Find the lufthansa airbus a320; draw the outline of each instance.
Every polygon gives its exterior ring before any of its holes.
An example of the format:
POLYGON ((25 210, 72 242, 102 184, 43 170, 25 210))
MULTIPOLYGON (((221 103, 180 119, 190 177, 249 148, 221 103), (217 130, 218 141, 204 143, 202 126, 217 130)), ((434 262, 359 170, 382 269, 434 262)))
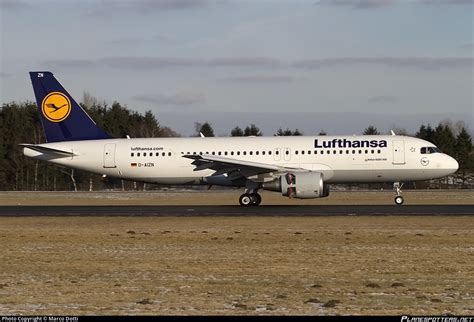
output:
POLYGON ((328 197, 330 184, 392 182, 396 190, 395 204, 401 205, 405 201, 401 195, 401 182, 439 178, 452 174, 458 169, 457 160, 443 153, 432 143, 413 137, 393 135, 359 136, 304 136, 282 137, 229 137, 157 138, 113 138, 103 131, 76 102, 55 78, 51 72, 30 72, 33 87, 47 143, 41 144, 22 144, 26 156, 59 165, 124 179, 170 185, 186 184, 231 186, 245 188, 245 192, 240 196, 239 201, 242 206, 260 205, 262 198, 257 192, 261 189, 280 192, 283 196, 302 199, 328 197))

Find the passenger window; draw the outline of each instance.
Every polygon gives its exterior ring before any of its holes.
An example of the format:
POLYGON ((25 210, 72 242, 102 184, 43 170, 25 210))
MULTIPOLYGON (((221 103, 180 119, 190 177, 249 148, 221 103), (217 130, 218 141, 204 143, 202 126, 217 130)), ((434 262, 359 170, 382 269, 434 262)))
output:
POLYGON ((346 154, 349 154, 349 150, 346 150, 346 154))
POLYGON ((259 151, 256 151, 256 155, 259 155, 259 151))
POLYGON ((249 154, 252 155, 253 155, 253 151, 250 151, 249 154))
POLYGON ((335 150, 333 150, 333 154, 336 154, 338 152, 335 150))
POLYGON ((168 156, 171 156, 173 154, 170 152, 169 151, 168 156))
POLYGON ((134 157, 134 153, 131 153, 131 157, 134 157))
POLYGON ((365 150, 365 154, 368 154, 368 150, 365 150))
POLYGON ((315 149, 314 154, 317 155, 318 153, 317 149, 316 151, 315 149))
POLYGON ((321 154, 324 154, 324 151, 321 151, 321 154))
POLYGON ((237 155, 240 155, 240 151, 237 151, 237 155))
POLYGON ((381 150, 377 150, 377 153, 380 154, 381 152, 381 150))
POLYGON ((230 153, 232 157, 234 154, 234 152, 232 151, 230 153))
POLYGON ((246 151, 243 151, 243 155, 246 155, 246 151))
POLYGON ((375 151, 373 150, 371 150, 371 154, 374 154, 375 151))
POLYGON ((352 154, 355 154, 357 152, 354 150, 352 150, 352 154))
POLYGON ((162 152, 162 156, 165 156, 165 152, 162 152))
POLYGON ((221 155, 221 151, 219 151, 218 153, 219 157, 221 155))
POLYGON ((298 155, 298 150, 296 150, 295 153, 295 155, 298 155))
POLYGON ((289 155, 289 150, 286 150, 285 153, 287 155, 289 155))
POLYGON ((137 153, 137 156, 140 157, 140 153, 137 153))
POLYGON ((262 151, 262 155, 265 155, 265 152, 267 151, 262 151))
POLYGON ((340 154, 343 154, 343 150, 340 150, 340 154))
POLYGON ((227 156, 228 154, 227 150, 226 152, 225 150, 224 155, 227 156))
POLYGON ((272 151, 268 151, 268 154, 271 155, 272 153, 272 151))
POLYGON ((275 153, 277 155, 279 155, 279 150, 276 150, 275 153))
POLYGON ((215 152, 213 150, 212 155, 215 155, 215 152))

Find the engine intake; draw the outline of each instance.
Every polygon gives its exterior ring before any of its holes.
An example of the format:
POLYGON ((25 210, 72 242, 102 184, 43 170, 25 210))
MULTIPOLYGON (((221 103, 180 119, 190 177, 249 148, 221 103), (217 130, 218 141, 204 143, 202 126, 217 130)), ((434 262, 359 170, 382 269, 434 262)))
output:
POLYGON ((291 198, 308 199, 326 197, 329 195, 329 185, 325 184, 324 185, 323 174, 319 172, 297 172, 291 173, 289 172, 273 181, 263 184, 263 189, 266 190, 281 192, 283 196, 287 196, 291 198))

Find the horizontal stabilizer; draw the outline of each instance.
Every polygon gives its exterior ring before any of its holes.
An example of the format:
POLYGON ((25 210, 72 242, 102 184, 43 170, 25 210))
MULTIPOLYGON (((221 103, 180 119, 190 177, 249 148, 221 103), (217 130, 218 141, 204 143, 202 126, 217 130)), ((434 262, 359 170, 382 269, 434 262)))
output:
POLYGON ((52 154, 66 156, 71 156, 71 157, 75 155, 72 151, 66 151, 58 149, 56 149, 39 145, 27 144, 19 144, 19 146, 25 147, 41 153, 48 154, 52 154))

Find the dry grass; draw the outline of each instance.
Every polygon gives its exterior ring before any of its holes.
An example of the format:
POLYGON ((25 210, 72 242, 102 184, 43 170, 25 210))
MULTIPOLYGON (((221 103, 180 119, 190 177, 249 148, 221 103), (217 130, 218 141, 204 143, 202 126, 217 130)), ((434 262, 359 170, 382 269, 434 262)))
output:
POLYGON ((140 217, 50 217, 0 218, 0 314, 79 314, 353 314, 474 314, 474 235, 474 221, 472 217, 352 217, 181 217, 140 217))

